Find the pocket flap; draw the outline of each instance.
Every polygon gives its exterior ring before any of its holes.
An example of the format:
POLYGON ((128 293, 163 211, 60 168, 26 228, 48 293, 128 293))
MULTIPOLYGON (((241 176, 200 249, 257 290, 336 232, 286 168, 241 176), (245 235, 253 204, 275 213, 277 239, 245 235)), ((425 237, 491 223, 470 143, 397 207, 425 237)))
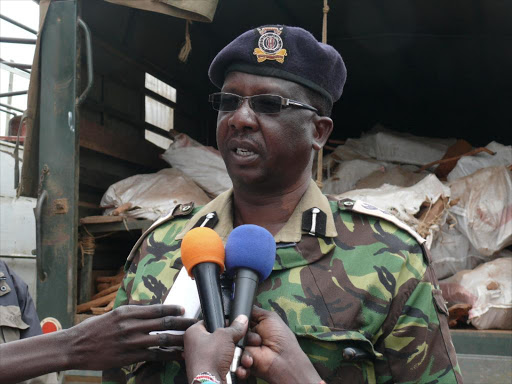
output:
MULTIPOLYGON (((371 360, 382 357, 381 353, 375 351, 374 347, 371 341, 367 339, 364 335, 357 331, 342 330, 334 328, 330 328, 325 326, 303 325, 297 325, 295 328, 295 334, 299 337, 309 338, 321 341, 337 343, 343 350, 345 356, 345 350, 352 349, 357 353, 358 350, 364 352, 364 357, 362 359, 369 359, 371 360)), ((361 359, 356 357, 350 358, 349 356, 344 359, 351 360, 361 359)))
POLYGON ((17 306, 0 306, 0 327, 8 327, 15 328, 23 330, 29 328, 29 325, 24 322, 22 318, 21 309, 17 306))

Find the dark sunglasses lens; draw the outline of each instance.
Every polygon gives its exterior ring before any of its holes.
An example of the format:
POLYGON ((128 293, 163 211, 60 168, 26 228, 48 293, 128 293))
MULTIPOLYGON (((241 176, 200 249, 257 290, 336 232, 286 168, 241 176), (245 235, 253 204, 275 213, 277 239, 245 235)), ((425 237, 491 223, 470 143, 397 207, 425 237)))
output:
POLYGON ((235 111, 238 107, 239 99, 236 95, 228 94, 217 93, 212 95, 211 100, 213 108, 218 111, 235 111))
POLYGON ((250 99, 251 101, 251 106, 254 111, 260 113, 265 113, 269 114, 274 113, 279 113, 281 110, 281 102, 282 102, 280 97, 275 95, 258 95, 254 96, 250 99))

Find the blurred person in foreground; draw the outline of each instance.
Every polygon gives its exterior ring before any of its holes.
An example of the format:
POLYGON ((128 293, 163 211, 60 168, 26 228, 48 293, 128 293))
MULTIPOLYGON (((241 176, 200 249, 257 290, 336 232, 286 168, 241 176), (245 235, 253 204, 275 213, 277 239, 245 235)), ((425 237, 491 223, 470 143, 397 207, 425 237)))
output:
MULTIPOLYGON (((211 227, 225 241, 233 228, 243 224, 257 224, 271 232, 277 244, 276 261, 271 275, 260 284, 255 301, 256 306, 274 312, 286 326, 264 335, 264 326, 254 328, 263 344, 269 343, 284 354, 287 364, 278 364, 280 372, 275 372, 271 360, 265 358, 266 349, 247 349, 238 374, 253 384, 258 377, 271 383, 374 383, 414 383, 418 382, 463 383, 447 323, 447 310, 423 239, 406 225, 388 213, 361 201, 341 200, 323 194, 311 178, 314 155, 323 147, 334 127, 330 117, 332 106, 341 96, 346 78, 346 68, 340 55, 333 47, 318 42, 313 35, 301 28, 276 25, 267 25, 245 32, 220 51, 210 66, 209 78, 221 91, 208 96, 217 112, 217 144, 234 186, 204 207, 195 207, 192 203, 177 206, 169 216, 158 222, 139 240, 127 259, 124 279, 115 305, 163 303, 182 265, 180 254, 181 240, 190 229, 199 226, 211 227), (292 337, 300 348, 288 348, 292 337)), ((185 361, 142 363, 104 372, 103 383, 188 383, 186 366, 202 348, 212 348, 206 345, 195 345, 196 350, 185 350, 185 361)), ((225 381, 221 375, 214 380, 225 381)))

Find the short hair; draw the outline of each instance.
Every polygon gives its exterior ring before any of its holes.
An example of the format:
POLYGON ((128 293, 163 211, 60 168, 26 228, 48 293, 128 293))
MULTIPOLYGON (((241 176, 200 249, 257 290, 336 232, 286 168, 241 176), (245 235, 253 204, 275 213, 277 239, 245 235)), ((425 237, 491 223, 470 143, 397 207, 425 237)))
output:
POLYGON ((328 99, 324 96, 317 92, 309 88, 304 87, 305 92, 311 106, 315 107, 318 111, 318 115, 323 116, 330 117, 332 112, 333 103, 328 99))

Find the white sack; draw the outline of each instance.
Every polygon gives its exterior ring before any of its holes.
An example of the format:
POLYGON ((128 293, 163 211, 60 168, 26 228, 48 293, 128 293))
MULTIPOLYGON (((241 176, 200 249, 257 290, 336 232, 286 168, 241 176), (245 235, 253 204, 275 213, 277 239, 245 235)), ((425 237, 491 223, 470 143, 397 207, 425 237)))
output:
MULTIPOLYGON (((333 152, 324 156, 323 159, 324 168, 328 169, 333 167, 337 163, 350 160, 361 159, 372 159, 369 155, 357 152, 353 146, 344 144, 346 145, 338 145, 333 152)), ((358 139, 349 139, 346 141, 352 141, 358 139)))
POLYGON ((173 167, 181 171, 195 182, 212 197, 216 197, 221 193, 232 187, 232 183, 227 172, 225 164, 218 150, 210 147, 206 147, 184 134, 181 133, 176 136, 174 141, 161 157, 173 167))
POLYGON ((489 256, 502 249, 512 244, 512 180, 511 173, 505 166, 491 167, 482 169, 468 176, 453 181, 450 185, 452 202, 459 199, 457 204, 449 208, 449 213, 457 220, 457 229, 468 238, 472 245, 483 255, 489 256))
POLYGON ((445 154, 447 149, 457 141, 454 139, 442 139, 414 136, 410 134, 391 131, 381 127, 376 127, 369 133, 362 135, 361 139, 348 139, 345 144, 344 152, 351 153, 355 152, 362 156, 371 157, 381 161, 385 161, 404 164, 423 165, 441 159, 445 154))
MULTIPOLYGON (((336 196, 339 199, 348 198, 356 200, 362 200, 379 208, 389 212, 405 223, 414 228, 419 224, 419 220, 414 216, 420 210, 421 206, 424 202, 435 203, 441 196, 450 197, 450 189, 439 181, 432 173, 413 186, 405 188, 386 184, 377 189, 364 189, 349 191, 336 196)), ((432 232, 427 238, 427 247, 432 240, 432 232)))
MULTIPOLYGON (((155 220, 169 213, 178 204, 193 202, 197 205, 204 205, 211 200, 202 189, 178 170, 173 168, 168 168, 153 174, 145 174, 135 175, 111 185, 107 190, 102 198, 100 205, 104 207, 113 205, 116 207, 129 202, 135 209, 125 212, 126 217, 141 218, 155 220)), ((108 214, 113 209, 108 209, 104 214, 108 214)))
POLYGON ((462 270, 469 270, 474 268, 485 261, 489 261, 489 257, 482 255, 475 249, 467 238, 454 226, 449 225, 450 217, 448 217, 446 222, 436 234, 433 240, 431 247, 432 264, 438 278, 443 279, 451 276, 462 270))
MULTIPOLYGON (((469 312, 469 321, 478 329, 512 329, 512 257, 501 257, 481 265, 472 270, 467 270, 459 272, 450 278, 440 282, 442 287, 446 284, 451 285, 451 291, 458 291, 452 287, 460 286, 459 291, 464 292, 466 297, 471 300, 468 304, 472 304, 472 308, 469 312)), ((506 251, 503 255, 510 256, 512 252, 506 251)))
POLYGON ((374 161, 368 160, 358 160, 343 161, 338 166, 335 173, 329 178, 324 181, 322 191, 326 194, 339 194, 354 189, 356 183, 361 179, 376 171, 384 172, 385 168, 380 164, 374 161))
POLYGON ((410 165, 406 165, 402 166, 392 166, 388 167, 383 171, 377 170, 366 177, 359 180, 355 185, 355 189, 374 188, 378 188, 385 184, 403 187, 409 187, 417 183, 430 174, 427 172, 416 173, 417 167, 410 165))
POLYGON ((447 180, 450 182, 473 173, 480 169, 495 166, 506 166, 512 164, 512 146, 505 146, 493 141, 486 146, 486 148, 496 153, 493 155, 484 152, 471 156, 465 156, 459 159, 456 166, 454 168, 447 176, 447 180))

